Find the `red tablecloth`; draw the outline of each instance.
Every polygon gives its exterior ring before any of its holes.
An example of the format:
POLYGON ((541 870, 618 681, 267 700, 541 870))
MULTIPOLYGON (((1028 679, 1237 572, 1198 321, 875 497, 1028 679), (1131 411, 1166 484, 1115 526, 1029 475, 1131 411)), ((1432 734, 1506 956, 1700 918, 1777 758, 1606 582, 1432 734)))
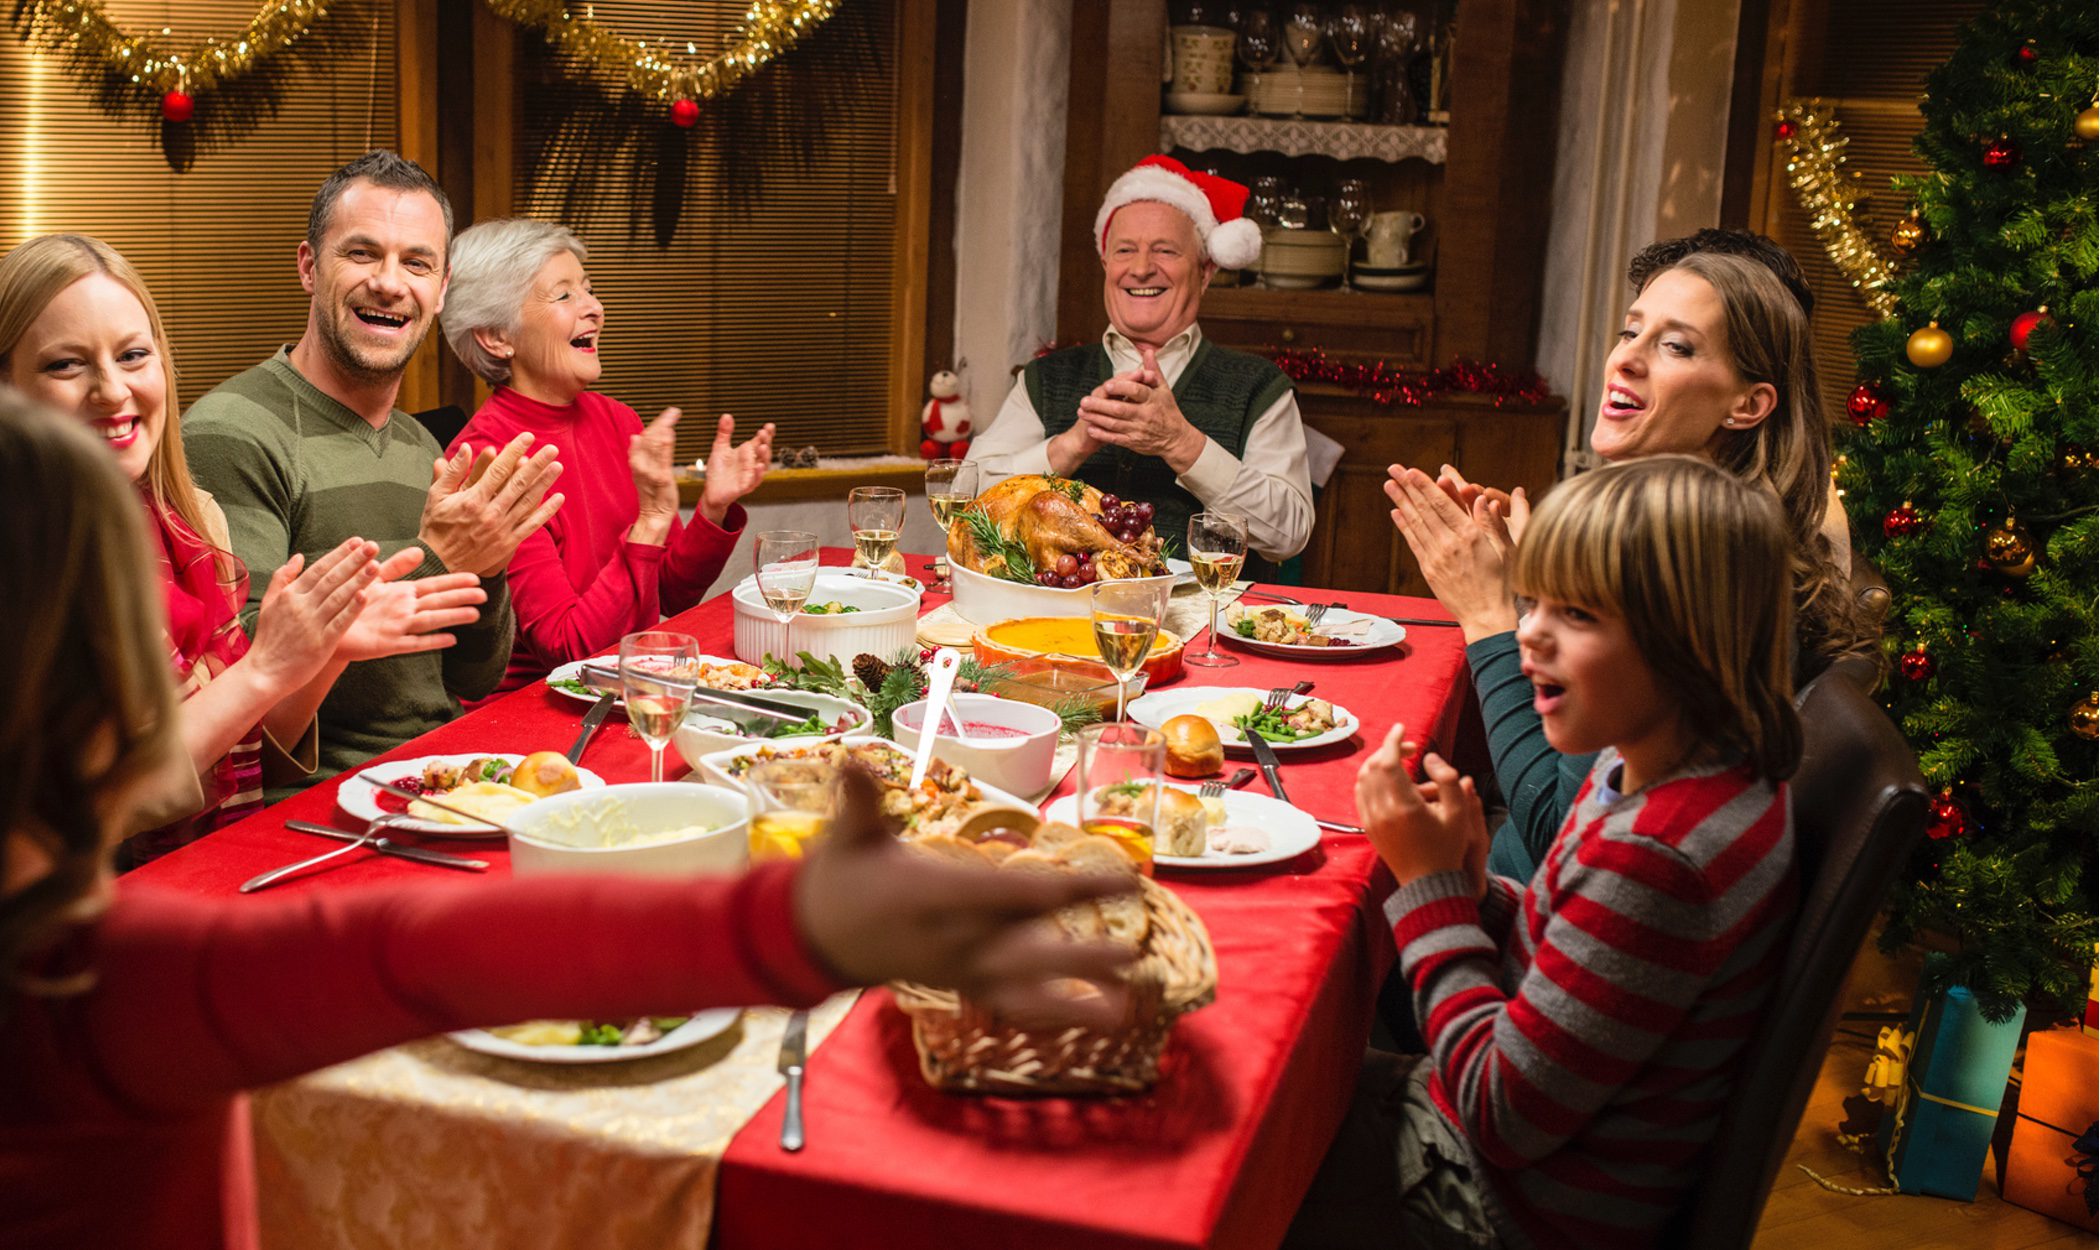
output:
MULTIPOLYGON (((1207 922, 1220 962, 1218 1001, 1178 1023, 1159 1088, 1146 1098, 1105 1100, 967 1098, 934 1093, 919 1077, 908 1025, 881 990, 868 994, 811 1060, 806 1095, 810 1145, 794 1156, 777 1149, 782 1100, 777 1098, 733 1141, 720 1174, 716 1247, 997 1245, 1055 1247, 1274 1246, 1338 1123, 1367 1034, 1374 991, 1393 959, 1375 904, 1382 888, 1371 848, 1357 835, 1327 835, 1319 849, 1271 870, 1161 875, 1207 922)), ((1361 757, 1397 719, 1434 748, 1477 761, 1480 746, 1458 630, 1415 626, 1400 650, 1305 665, 1243 652, 1238 668, 1188 671, 1187 683, 1271 687, 1309 676, 1364 722, 1359 741, 1285 757, 1285 781, 1299 806, 1326 819, 1352 820, 1351 784, 1361 757)), ((355 825, 334 808, 334 784, 324 784, 144 868, 135 876, 202 894, 233 896, 240 881, 323 846, 281 826, 291 818, 355 825)), ((529 687, 402 747, 390 755, 565 749, 577 729, 579 703, 529 687)), ((595 739, 583 764, 614 782, 646 778, 647 748, 614 719, 595 739)), ((315 889, 445 871, 378 857, 353 857, 279 889, 315 889)), ((730 653, 731 602, 723 595, 669 621, 718 654, 730 653)), ((1386 615, 1445 616, 1431 600, 1323 592, 1318 596, 1386 615)), ((446 842, 494 861, 491 876, 508 870, 502 841, 446 842)))

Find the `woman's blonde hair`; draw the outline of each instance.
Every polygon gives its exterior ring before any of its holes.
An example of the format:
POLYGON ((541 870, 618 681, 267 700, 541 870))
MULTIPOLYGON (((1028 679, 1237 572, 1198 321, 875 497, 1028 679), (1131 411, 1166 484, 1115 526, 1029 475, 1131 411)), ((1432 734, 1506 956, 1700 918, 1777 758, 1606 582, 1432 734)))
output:
POLYGON ((39 408, 8 388, 0 387, 0 604, 0 653, 10 661, 10 697, 0 704, 0 854, 13 859, 32 843, 53 865, 47 874, 0 900, 0 983, 34 988, 42 980, 23 965, 94 888, 120 813, 112 809, 117 798, 166 765, 177 748, 177 704, 166 661, 162 597, 153 576, 135 488, 123 479, 114 459, 80 423, 39 408))
MULTIPOLYGON (((157 509, 176 518, 209 546, 201 502, 183 453, 175 366, 167 335, 155 302, 142 277, 122 255, 101 240, 78 234, 50 234, 29 238, 0 259, 0 376, 11 370, 13 353, 28 329, 60 293, 83 278, 102 273, 119 283, 138 299, 145 312, 166 385, 163 429, 149 459, 145 484, 147 498, 157 509)), ((240 571, 228 552, 216 551, 223 580, 238 576, 240 571)))
POLYGON ((1761 776, 1776 780, 1791 775, 1799 759, 1802 732, 1793 706, 1789 646, 1794 626, 1788 533, 1780 509, 1767 491, 1695 456, 1662 455, 1619 463, 1584 474, 1556 488, 1540 506, 1517 549, 1512 581, 1520 595, 1552 598, 1623 618, 1641 657, 1677 701, 1683 725, 1700 744, 1746 759, 1761 776))
POLYGON ((1840 569, 1821 527, 1828 507, 1831 460, 1831 430, 1822 408, 1809 324, 1799 300, 1766 264, 1738 255, 1700 250, 1683 256, 1659 273, 1675 268, 1697 275, 1713 287, 1724 307, 1726 352, 1744 382, 1771 384, 1777 396, 1773 412, 1749 430, 1718 432, 1712 448, 1714 462, 1743 480, 1764 484, 1780 502, 1791 541, 1785 558, 1790 569, 1802 649, 1820 667, 1844 655, 1877 654, 1876 631, 1859 610, 1848 578, 1840 569))

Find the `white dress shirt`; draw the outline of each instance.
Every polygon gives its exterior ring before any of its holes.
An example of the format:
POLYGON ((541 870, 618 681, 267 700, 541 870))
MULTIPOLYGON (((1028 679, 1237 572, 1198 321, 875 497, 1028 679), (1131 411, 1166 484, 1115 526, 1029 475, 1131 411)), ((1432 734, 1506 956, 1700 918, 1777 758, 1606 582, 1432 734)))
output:
MULTIPOLYGON (((1250 547, 1263 558, 1279 562, 1301 551, 1308 541, 1314 518, 1305 431, 1293 391, 1287 391, 1250 427, 1242 456, 1237 458, 1210 437, 1193 465, 1175 480, 1208 508, 1236 513, 1246 519, 1250 547)), ((1019 377, 989 428, 972 443, 967 460, 980 466, 981 489, 1016 474, 1052 474, 1044 425, 1028 394, 1025 379, 1019 377)), ((1201 342, 1200 329, 1193 323, 1155 354, 1167 386, 1175 387, 1201 342)), ((1133 372, 1143 365, 1137 345, 1111 325, 1102 340, 1115 374, 1133 372)))

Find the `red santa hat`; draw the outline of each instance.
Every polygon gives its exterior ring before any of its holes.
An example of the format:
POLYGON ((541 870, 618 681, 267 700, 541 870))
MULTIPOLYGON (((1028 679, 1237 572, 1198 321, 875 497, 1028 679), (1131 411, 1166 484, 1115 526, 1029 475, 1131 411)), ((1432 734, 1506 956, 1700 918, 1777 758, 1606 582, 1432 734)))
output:
POLYGON ((1190 217, 1210 259, 1221 267, 1236 269, 1252 265, 1259 257, 1263 240, 1257 224, 1241 215, 1250 191, 1243 185, 1200 171, 1193 171, 1168 156, 1152 154, 1115 180, 1109 189, 1096 216, 1097 250, 1105 256, 1108 226, 1115 212, 1127 204, 1150 201, 1170 205, 1190 217))

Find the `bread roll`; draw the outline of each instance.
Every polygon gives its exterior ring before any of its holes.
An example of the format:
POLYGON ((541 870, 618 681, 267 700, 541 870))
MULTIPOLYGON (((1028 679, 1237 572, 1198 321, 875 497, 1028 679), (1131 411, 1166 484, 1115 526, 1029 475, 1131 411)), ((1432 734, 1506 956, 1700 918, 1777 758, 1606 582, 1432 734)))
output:
POLYGON ((1190 793, 1171 787, 1161 787, 1155 838, 1156 853, 1178 857, 1193 858, 1202 856, 1207 845, 1209 818, 1203 802, 1190 793))
POLYGON ((526 756, 515 768, 511 782, 513 786, 540 797, 544 797, 576 790, 581 787, 580 777, 574 765, 561 752, 543 751, 526 756))
POLYGON ((1169 719, 1160 729, 1166 741, 1166 770, 1170 776, 1184 778, 1204 777, 1218 773, 1224 765, 1224 749, 1214 725, 1202 716, 1183 714, 1169 719))

